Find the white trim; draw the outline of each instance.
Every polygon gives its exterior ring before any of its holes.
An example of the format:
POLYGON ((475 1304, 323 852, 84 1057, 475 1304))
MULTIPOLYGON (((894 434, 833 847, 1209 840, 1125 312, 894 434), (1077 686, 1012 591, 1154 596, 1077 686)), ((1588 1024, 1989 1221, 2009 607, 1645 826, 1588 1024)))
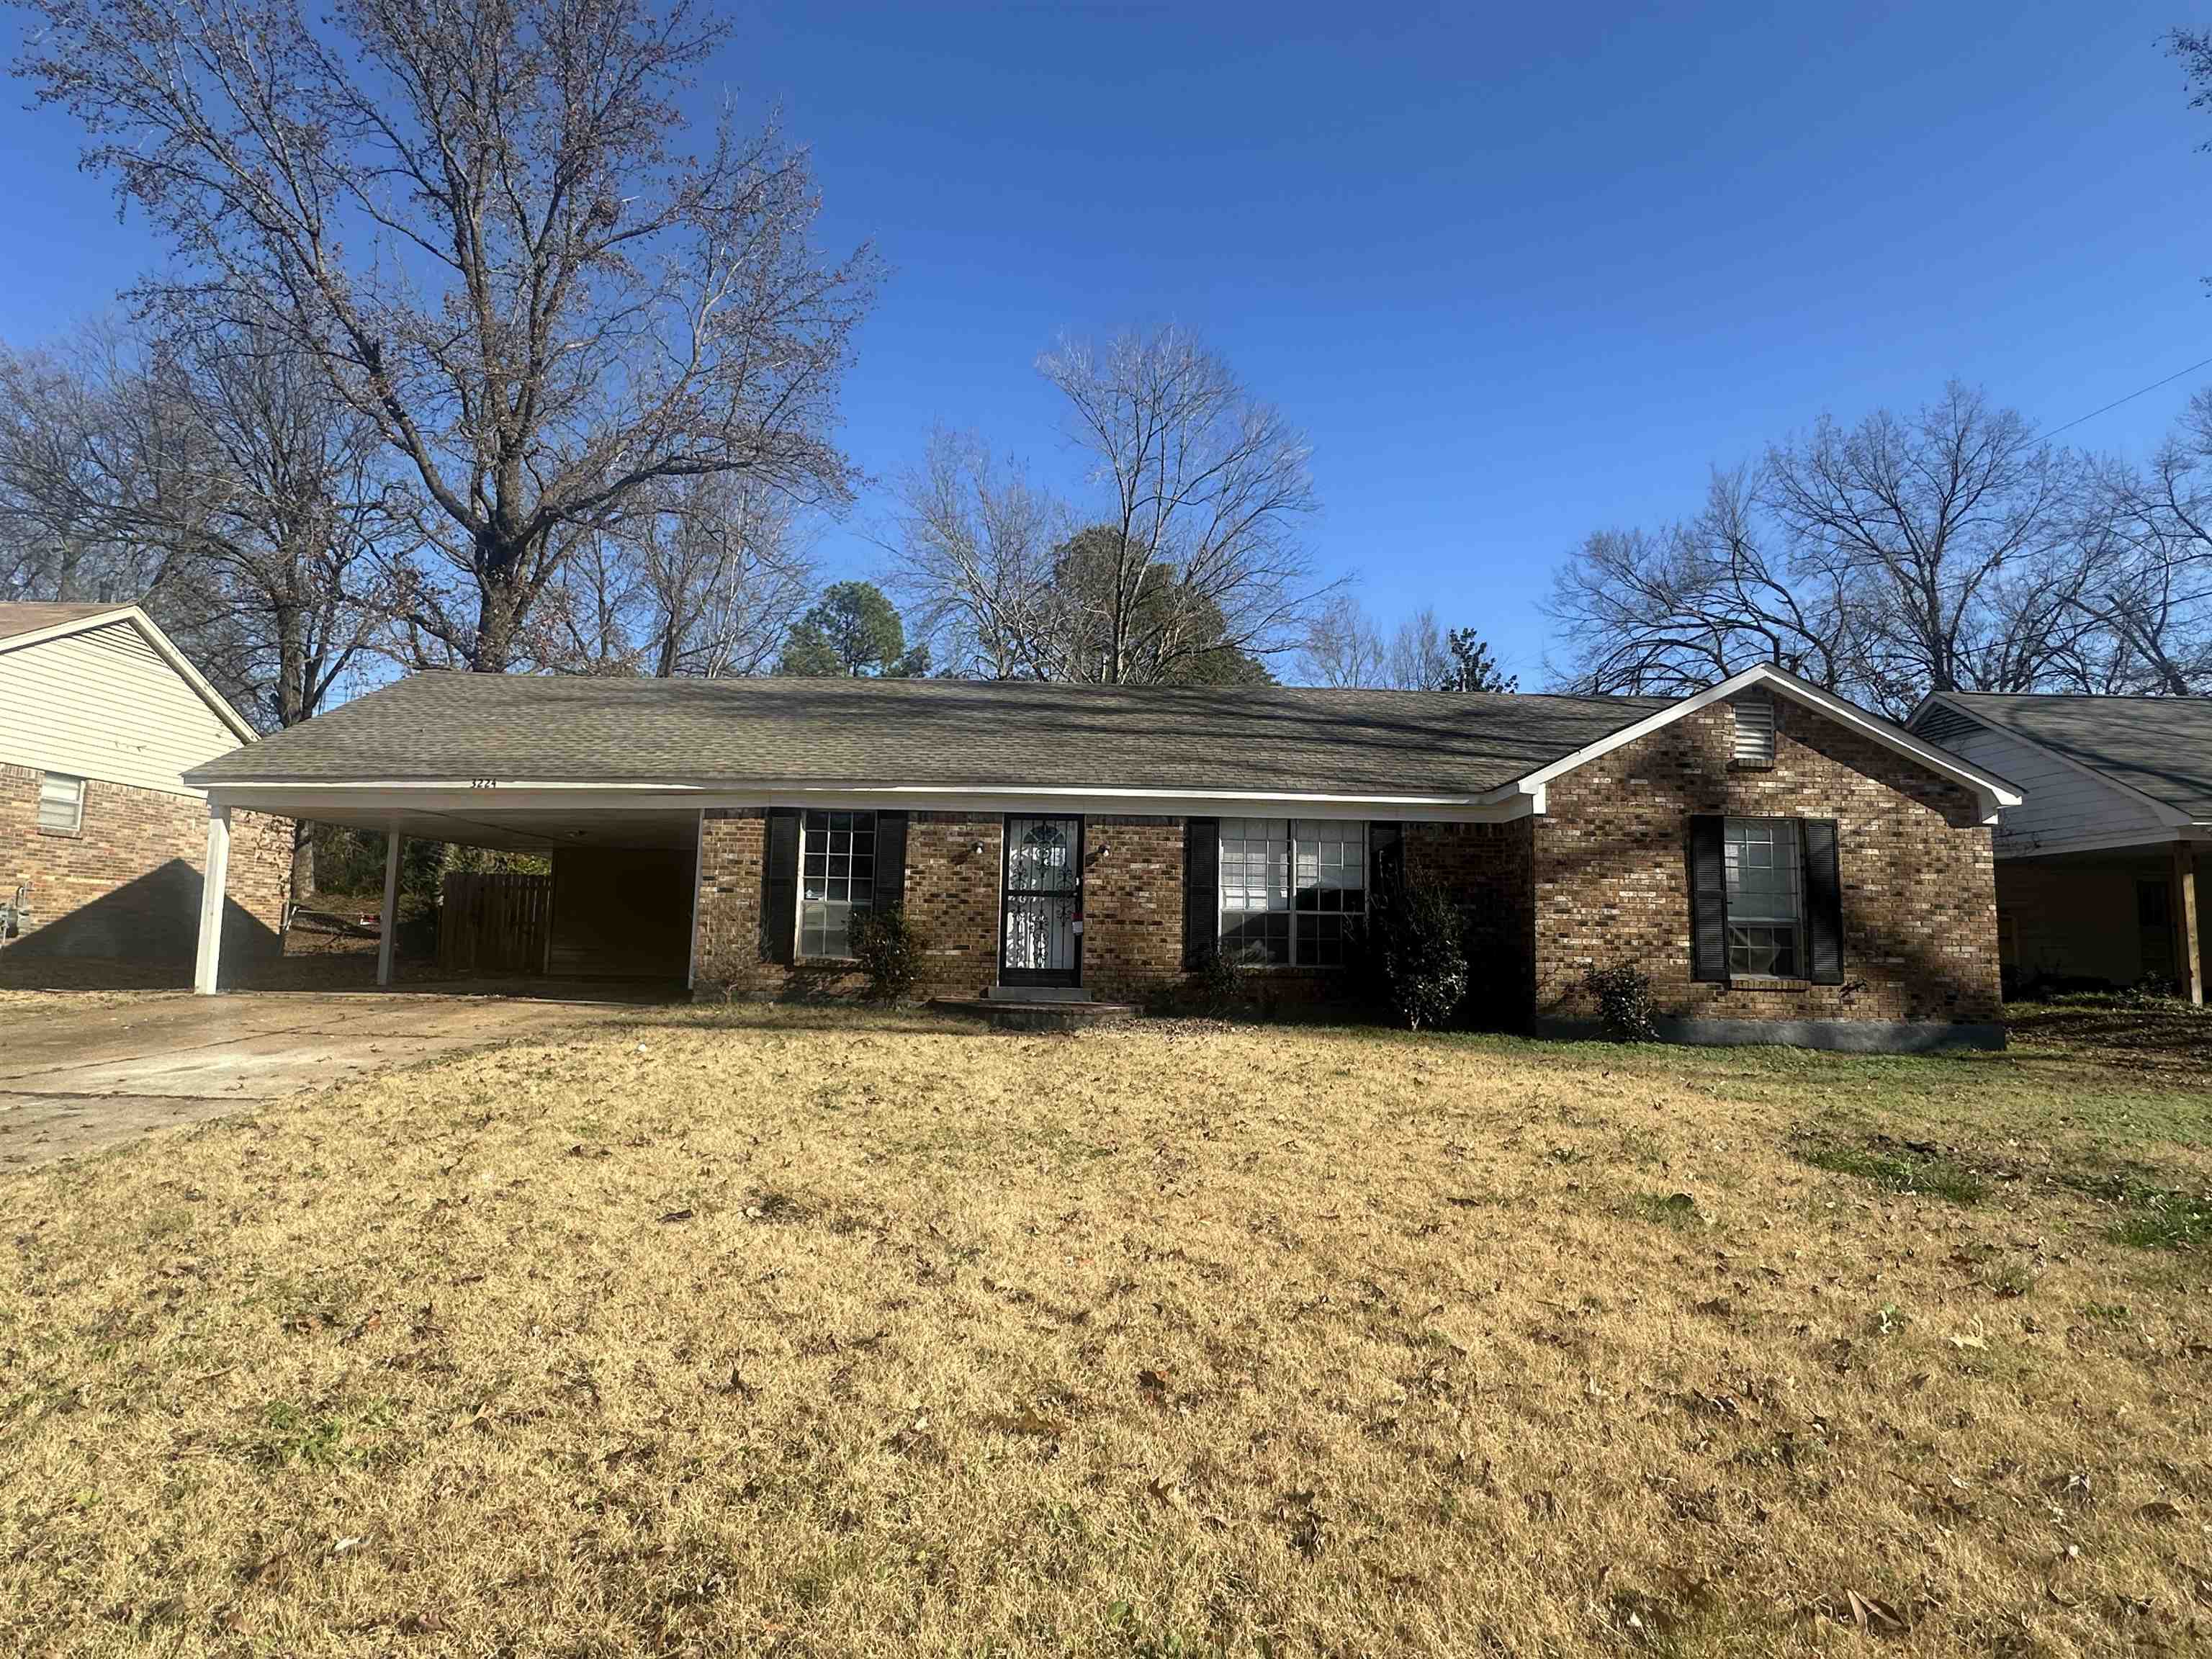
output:
POLYGON ((138 605, 131 604, 0 640, 0 654, 103 627, 120 620, 129 622, 164 660, 233 732, 245 745, 258 741, 260 735, 185 657, 138 605))
POLYGON ((208 809, 206 848, 195 957, 194 990, 197 994, 211 995, 219 994, 221 944, 226 902, 230 831, 229 809, 210 803, 208 809))
POLYGON ((388 824, 382 902, 380 909, 377 980, 378 987, 387 989, 392 982, 395 937, 403 835, 396 821, 388 824))
POLYGON ((1485 801, 1500 799, 1515 792, 1538 795, 1547 783, 1703 708, 1725 700, 1750 687, 1764 684, 1973 792, 1986 823, 1995 823, 2000 808, 2021 805, 2024 797, 2018 788, 2005 781, 1968 768, 1954 757, 1924 743, 1903 728, 1781 670, 1759 663, 1693 696, 1679 700, 1482 798, 1485 801))
POLYGON ((1939 704, 1976 722, 1986 731, 2021 742, 2086 777, 2149 809, 2161 822, 2179 828, 2194 823, 2187 813, 2112 776, 2100 769, 2075 759, 2023 732, 2013 725, 1954 701, 1948 692, 1929 693, 1914 710, 1910 719, 1916 722, 1930 704, 1939 704))
POLYGON ((454 781, 349 782, 214 782, 206 786, 210 798, 283 816, 313 817, 326 812, 372 814, 398 811, 479 818, 495 814, 592 810, 696 811, 771 806, 973 812, 987 816, 1041 811, 1090 816, 1271 816, 1498 822, 1541 811, 1540 795, 1486 800, 1463 795, 1338 795, 1022 787, 956 787, 925 785, 871 787, 850 784, 732 787, 704 784, 509 782, 481 787, 454 781))

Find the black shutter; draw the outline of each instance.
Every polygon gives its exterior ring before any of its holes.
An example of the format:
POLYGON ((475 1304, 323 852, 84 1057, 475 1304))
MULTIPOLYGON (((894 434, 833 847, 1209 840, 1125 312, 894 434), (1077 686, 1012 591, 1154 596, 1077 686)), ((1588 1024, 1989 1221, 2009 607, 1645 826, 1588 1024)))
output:
POLYGON ((1369 899, 1371 906, 1376 895, 1395 890, 1403 879, 1405 851, 1402 823, 1394 821, 1376 821, 1368 824, 1369 869, 1369 899))
POLYGON ((1184 843, 1184 963, 1187 969, 1196 970, 1206 961, 1217 947, 1218 933, 1218 819, 1209 817, 1193 817, 1185 820, 1184 843))
POLYGON ((763 892, 761 951, 763 961, 787 965, 793 962, 796 931, 800 817, 798 809, 770 808, 768 814, 763 892))
POLYGON ((873 902, 878 907, 903 903, 908 817, 906 812, 878 812, 876 816, 873 902))
POLYGON ((1808 923, 1809 978, 1815 984, 1835 985, 1844 982, 1840 885, 1838 860, 1837 823, 1829 820, 1803 820, 1800 825, 1804 890, 1808 923))
POLYGON ((1692 978, 1699 981, 1725 982, 1728 979, 1724 817, 1716 815, 1695 815, 1690 819, 1689 854, 1692 928, 1692 978))

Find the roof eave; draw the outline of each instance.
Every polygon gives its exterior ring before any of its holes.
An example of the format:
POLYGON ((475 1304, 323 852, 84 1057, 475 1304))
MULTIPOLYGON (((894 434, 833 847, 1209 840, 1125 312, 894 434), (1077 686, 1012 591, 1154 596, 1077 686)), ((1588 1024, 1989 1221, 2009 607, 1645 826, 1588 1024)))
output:
POLYGON ((1502 799, 1516 793, 1531 794, 1540 803, 1547 783, 1697 711, 1761 684, 1909 758, 1974 794, 1984 823, 1995 823, 2002 808, 2022 805, 2026 796, 2018 785, 1970 767, 1917 738, 1899 726, 1771 665, 1757 664, 1623 726, 1601 738, 1491 792, 1484 799, 1502 799))

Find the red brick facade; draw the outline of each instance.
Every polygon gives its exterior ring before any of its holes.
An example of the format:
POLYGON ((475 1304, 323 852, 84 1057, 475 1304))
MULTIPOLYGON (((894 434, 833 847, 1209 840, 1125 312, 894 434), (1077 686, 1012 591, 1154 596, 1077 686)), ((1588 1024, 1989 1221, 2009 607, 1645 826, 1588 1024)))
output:
POLYGON ((1662 1012, 1694 1020, 1996 1023, 2002 1016, 1991 837, 1970 793, 1896 753, 1785 698, 1778 698, 1774 764, 1751 769, 1733 764, 1734 708, 1723 702, 1688 714, 1552 782, 1544 815, 1534 821, 1535 1011, 1540 1020, 1588 1020, 1595 1012, 1581 984, 1587 969, 1632 963, 1650 976, 1662 1012), (1692 814, 1834 818, 1842 895, 1844 984, 1756 988, 1692 981, 1686 843, 1692 814))
POLYGON ((1182 818, 1115 816, 1086 819, 1082 964, 1084 982, 1102 1000, 1138 1002, 1180 985, 1183 974, 1184 829, 1182 818))
MULTIPOLYGON (((1676 1020, 1765 1023, 1782 1036, 1784 1023, 1983 1026, 2001 1019, 1991 842, 1970 792, 1799 704, 1778 698, 1774 763, 1753 769, 1733 764, 1734 708, 1723 703, 1689 714, 1551 783, 1543 815, 1498 823, 1412 823, 1402 827, 1407 867, 1435 875, 1452 891, 1468 921, 1473 1023, 1512 1029, 1585 1023, 1596 1014, 1582 985, 1587 969, 1629 963, 1650 975, 1662 1013, 1676 1020), (1686 850, 1690 817, 1701 813, 1832 818, 1838 823, 1845 982, 1833 986, 1698 983, 1691 979, 1686 850)), ((1097 816, 1085 820, 1082 981, 1096 998, 1143 1003, 1184 988, 1184 820, 1166 817, 1097 816)), ((997 980, 1001 818, 915 811, 909 816, 904 902, 927 953, 924 994, 974 996, 997 980)), ((832 963, 770 964, 760 941, 766 814, 754 811, 708 814, 702 848, 697 976, 701 987, 752 996, 841 995, 864 988, 855 972, 832 963)), ((1340 975, 1319 969, 1262 975, 1269 1000, 1308 1000, 1342 988, 1340 975)))
MULTIPOLYGON (((205 856, 208 806, 198 798, 94 781, 86 782, 81 829, 74 835, 41 830, 37 821, 40 772, 20 766, 0 764, 0 889, 27 884, 31 928, 6 946, 10 955, 68 957, 170 967, 191 962, 195 951, 205 856)), ((291 825, 289 820, 234 811, 222 958, 226 969, 278 954, 290 875, 291 825)))
MULTIPOLYGON (((1002 823, 1000 817, 916 811, 908 816, 905 890, 906 915, 921 939, 927 963, 921 995, 974 995, 996 980, 1002 823)), ((763 810, 709 811, 702 834, 696 983, 704 992, 762 998, 852 996, 865 991, 865 979, 848 965, 804 961, 786 964, 769 961, 763 947, 762 921, 767 825, 763 810)))

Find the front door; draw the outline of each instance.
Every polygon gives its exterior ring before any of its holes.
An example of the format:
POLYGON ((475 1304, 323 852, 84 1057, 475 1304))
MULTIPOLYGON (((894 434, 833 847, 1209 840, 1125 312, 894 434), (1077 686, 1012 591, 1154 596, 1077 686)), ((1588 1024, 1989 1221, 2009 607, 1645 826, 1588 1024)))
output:
POLYGON ((1008 817, 1005 827, 1000 982, 1011 985, 1076 986, 1080 983, 1082 822, 1077 817, 1008 817))

